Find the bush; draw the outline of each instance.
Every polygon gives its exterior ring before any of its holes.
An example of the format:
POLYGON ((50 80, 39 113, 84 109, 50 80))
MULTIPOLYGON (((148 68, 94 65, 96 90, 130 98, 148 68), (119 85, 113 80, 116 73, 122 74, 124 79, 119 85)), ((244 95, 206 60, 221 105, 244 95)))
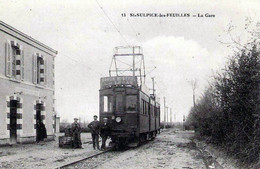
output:
POLYGON ((255 43, 251 48, 248 46, 233 56, 230 60, 223 73, 218 75, 215 79, 210 88, 207 89, 199 101, 197 105, 190 110, 190 114, 188 118, 189 123, 194 126, 197 135, 208 137, 210 142, 221 145, 224 145, 230 153, 244 162, 249 163, 256 162, 259 158, 260 148, 260 70, 260 50, 255 43))

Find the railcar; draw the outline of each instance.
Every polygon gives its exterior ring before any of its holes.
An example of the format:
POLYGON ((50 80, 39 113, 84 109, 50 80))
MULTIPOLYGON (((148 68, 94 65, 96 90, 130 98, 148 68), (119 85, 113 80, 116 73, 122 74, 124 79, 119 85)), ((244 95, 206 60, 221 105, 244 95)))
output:
POLYGON ((137 84, 137 76, 113 76, 111 77, 103 77, 100 82, 101 86, 99 91, 100 95, 100 118, 101 122, 106 117, 110 123, 111 127, 111 137, 112 143, 118 146, 131 146, 129 147, 137 146, 143 142, 155 138, 160 131, 160 108, 159 99, 154 95, 149 95, 149 90, 145 90, 145 86, 137 84))

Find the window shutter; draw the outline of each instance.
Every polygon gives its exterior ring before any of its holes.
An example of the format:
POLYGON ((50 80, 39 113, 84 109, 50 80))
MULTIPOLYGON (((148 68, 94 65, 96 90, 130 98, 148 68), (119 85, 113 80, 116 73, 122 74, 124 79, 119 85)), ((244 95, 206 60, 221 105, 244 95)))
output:
POLYGON ((6 60, 5 65, 5 66, 6 70, 5 68, 6 75, 7 77, 11 77, 11 45, 9 41, 8 40, 5 44, 5 62, 6 60))
POLYGON ((44 82, 46 86, 47 84, 47 72, 48 70, 47 65, 48 67, 47 57, 44 57, 44 82))
POLYGON ((37 56, 38 55, 34 54, 32 60, 33 60, 32 67, 32 74, 33 72, 32 77, 33 83, 36 84, 37 82, 37 56))
POLYGON ((24 67, 24 50, 21 50, 21 80, 24 80, 24 72, 25 74, 24 70, 25 72, 24 67))
POLYGON ((14 62, 14 65, 11 66, 15 66, 13 69, 15 73, 15 76, 14 76, 17 80, 21 80, 21 50, 15 50, 14 54, 12 54, 16 57, 12 59, 15 59, 11 62, 14 62))

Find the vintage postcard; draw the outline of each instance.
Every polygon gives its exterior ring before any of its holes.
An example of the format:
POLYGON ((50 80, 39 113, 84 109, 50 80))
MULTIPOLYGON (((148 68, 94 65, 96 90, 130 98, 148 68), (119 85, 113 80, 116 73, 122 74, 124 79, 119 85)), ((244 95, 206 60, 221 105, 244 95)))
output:
POLYGON ((141 168, 145 169, 156 168, 182 169, 221 168, 260 168, 260 101, 260 0, 245 1, 239 0, 224 1, 204 0, 126 0, 122 1, 104 0, 8 0, 0 0, 0 168, 105 168, 141 168))

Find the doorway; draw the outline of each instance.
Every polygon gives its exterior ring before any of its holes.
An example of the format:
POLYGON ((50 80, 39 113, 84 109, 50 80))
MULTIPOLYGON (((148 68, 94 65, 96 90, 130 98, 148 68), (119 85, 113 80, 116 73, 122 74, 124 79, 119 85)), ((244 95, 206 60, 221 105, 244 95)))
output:
POLYGON ((10 103, 10 140, 11 144, 16 144, 17 142, 17 104, 18 106, 17 102, 18 104, 17 100, 11 100, 10 103))
POLYGON ((41 141, 40 136, 41 135, 39 126, 42 121, 43 123, 43 120, 41 114, 43 104, 37 103, 36 106, 36 140, 37 142, 41 141))
POLYGON ((41 114, 42 108, 42 104, 37 103, 36 106, 36 122, 39 121, 37 122, 42 122, 43 119, 42 118, 41 114))

